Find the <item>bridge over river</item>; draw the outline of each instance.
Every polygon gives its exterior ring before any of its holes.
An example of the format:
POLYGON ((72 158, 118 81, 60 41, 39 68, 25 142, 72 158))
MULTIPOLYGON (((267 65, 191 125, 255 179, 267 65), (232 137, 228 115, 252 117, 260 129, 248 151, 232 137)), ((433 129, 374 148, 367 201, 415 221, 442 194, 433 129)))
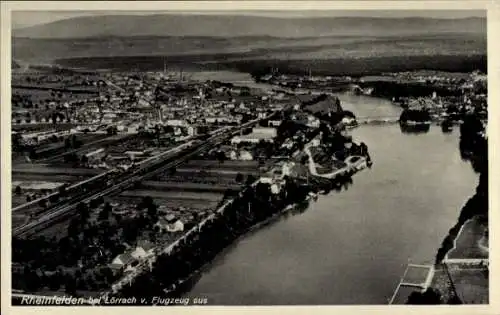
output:
POLYGON ((386 116, 369 116, 357 117, 356 119, 359 125, 371 125, 390 124, 394 124, 399 122, 399 114, 398 116, 394 115, 390 116, 384 115, 386 116))

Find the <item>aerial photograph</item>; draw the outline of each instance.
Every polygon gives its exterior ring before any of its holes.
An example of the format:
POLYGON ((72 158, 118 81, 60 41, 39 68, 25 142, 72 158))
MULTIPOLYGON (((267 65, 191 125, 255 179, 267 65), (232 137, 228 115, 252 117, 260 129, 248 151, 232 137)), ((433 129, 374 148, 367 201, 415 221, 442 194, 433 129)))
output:
POLYGON ((489 304, 487 41, 486 10, 446 10, 166 11, 73 11, 11 11, 11 34, 11 303, 16 306, 200 306, 489 304))

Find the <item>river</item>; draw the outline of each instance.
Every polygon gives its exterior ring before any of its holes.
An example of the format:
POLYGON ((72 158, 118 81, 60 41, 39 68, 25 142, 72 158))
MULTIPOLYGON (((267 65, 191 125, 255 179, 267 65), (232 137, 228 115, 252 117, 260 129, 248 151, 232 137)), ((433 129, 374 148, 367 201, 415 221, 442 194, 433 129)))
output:
MULTIPOLYGON (((458 129, 445 135, 438 126, 432 126, 427 133, 414 134, 402 133, 398 125, 361 126, 351 131, 354 139, 368 144, 374 166, 354 176, 353 183, 347 191, 320 196, 304 213, 280 220, 245 237, 218 258, 206 271, 187 296, 208 298, 209 305, 243 305, 386 304, 401 277, 407 263, 432 263, 442 240, 456 220, 464 203, 474 193, 478 178, 468 163, 461 160, 458 148, 458 129)), ((341 99, 344 109, 353 111, 357 116, 391 116, 399 114, 400 109, 387 101, 370 97, 341 94, 341 99)))

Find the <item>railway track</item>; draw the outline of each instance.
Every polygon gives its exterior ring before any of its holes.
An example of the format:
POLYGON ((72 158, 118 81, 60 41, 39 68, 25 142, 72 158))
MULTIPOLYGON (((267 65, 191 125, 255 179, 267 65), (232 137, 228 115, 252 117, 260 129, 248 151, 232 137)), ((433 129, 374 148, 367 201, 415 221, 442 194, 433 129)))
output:
POLYGON ((51 210, 52 211, 46 213, 40 218, 30 222, 27 224, 13 230, 13 237, 28 237, 42 230, 58 220, 62 220, 73 214, 74 210, 79 203, 86 203, 92 200, 124 190, 128 189, 137 182, 142 180, 157 173, 178 165, 184 162, 185 159, 208 147, 208 145, 203 145, 197 150, 184 156, 183 157, 151 171, 144 175, 139 175, 144 170, 138 170, 129 175, 125 179, 121 178, 119 183, 98 192, 93 191, 73 199, 71 203, 51 210))
POLYGON ((128 189, 136 183, 169 169, 177 166, 183 163, 188 159, 195 156, 224 141, 229 137, 239 132, 239 129, 247 127, 252 124, 255 124, 259 120, 255 120, 238 127, 237 130, 230 129, 222 134, 215 134, 209 138, 206 142, 194 147, 190 147, 185 151, 177 152, 177 155, 167 157, 166 161, 154 159, 152 165, 142 166, 123 178, 118 178, 114 180, 115 184, 100 191, 93 190, 89 192, 72 199, 70 203, 50 210, 38 218, 19 227, 13 229, 12 236, 22 238, 30 237, 55 223, 65 219, 73 215, 76 207, 79 203, 86 203, 98 198, 128 189))

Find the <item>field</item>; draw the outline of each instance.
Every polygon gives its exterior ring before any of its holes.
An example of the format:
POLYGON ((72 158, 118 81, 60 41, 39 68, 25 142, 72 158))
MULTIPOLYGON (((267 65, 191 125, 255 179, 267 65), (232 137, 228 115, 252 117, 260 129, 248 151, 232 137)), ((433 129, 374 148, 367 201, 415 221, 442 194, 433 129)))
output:
MULTIPOLYGON (((257 58, 247 58, 224 54, 213 56, 204 60, 200 60, 199 56, 179 56, 175 58, 169 57, 170 66, 177 68, 182 68, 188 71, 211 71, 230 70, 248 73, 266 73, 273 67, 278 67, 282 73, 303 74, 305 68, 310 68, 315 75, 333 75, 339 76, 343 75, 358 76, 383 73, 384 72, 397 72, 427 69, 455 72, 470 72, 476 70, 486 71, 486 54, 460 54, 438 55, 426 54, 420 55, 416 52, 411 54, 386 56, 344 57, 334 54, 324 58, 316 59, 312 57, 291 59, 279 59, 272 56, 257 58)), ((71 67, 75 64, 83 65, 87 69, 110 69, 118 71, 128 70, 127 64, 135 64, 137 69, 145 71, 159 71, 163 66, 163 56, 135 56, 133 57, 98 57, 63 59, 55 61, 66 67, 71 67)))
POLYGON ((203 208, 210 208, 209 203, 217 203, 222 196, 222 194, 216 193, 204 193, 185 191, 174 191, 176 192, 169 191, 147 190, 130 190, 124 192, 120 194, 120 196, 129 197, 135 197, 139 199, 146 196, 150 196, 151 197, 160 204, 165 204, 170 203, 175 200, 178 203, 182 203, 178 206, 183 206, 182 201, 191 202, 204 202, 203 208), (166 201, 162 201, 162 199, 166 199, 166 201))
MULTIPOLYGON (((96 135, 91 135, 94 137, 89 139, 81 138, 90 135, 78 134, 76 139, 84 141, 81 147, 74 150, 75 153, 78 152, 77 154, 83 154, 88 153, 97 149, 106 147, 113 148, 113 145, 117 146, 122 147, 123 143, 129 140, 126 140, 135 136, 123 135, 108 136, 104 134, 96 135)), ((41 161, 57 167, 65 164, 64 157, 67 153, 73 151, 66 150, 54 155, 46 158, 41 161)))
POLYGON ((66 176, 68 175, 73 176, 94 176, 101 173, 103 170, 96 169, 78 168, 52 167, 48 167, 44 165, 40 164, 20 164, 18 165, 14 165, 12 169, 12 174, 39 174, 53 176, 59 175, 66 176))
MULTIPOLYGON (((464 303, 471 304, 487 304, 489 299, 489 291, 488 268, 483 266, 471 266, 456 264, 448 265, 450 276, 455 286, 458 296, 464 303)), ((447 274, 443 268, 437 268, 435 272, 431 286, 439 290, 443 296, 447 297, 450 293, 449 279, 447 274)))
MULTIPOLYGON (((51 123, 39 123, 33 124, 29 123, 29 124, 24 123, 22 124, 14 124, 10 126, 13 131, 24 132, 48 131, 54 129, 54 125, 51 123)), ((76 124, 74 123, 58 123, 56 126, 57 130, 68 130, 76 126, 76 124)))
POLYGON ((139 188, 156 191, 164 191, 169 192, 173 191, 190 192, 213 192, 224 193, 228 189, 234 190, 238 190, 243 186, 229 181, 225 182, 221 181, 217 181, 217 178, 213 178, 213 183, 210 182, 206 183, 201 182, 201 183, 186 182, 180 181, 176 182, 170 181, 168 182, 150 181, 143 182, 139 188))
POLYGON ((47 173, 45 174, 15 173, 11 175, 13 181, 41 181, 58 182, 71 183, 81 181, 91 177, 91 175, 71 175, 53 174, 49 174, 47 173))
POLYGON ((80 39, 39 39, 13 38, 13 57, 25 60, 49 62, 67 67, 94 70, 103 69, 130 70, 130 64, 135 69, 147 71, 163 69, 163 64, 166 56, 167 67, 172 68, 197 71, 214 71, 229 70, 250 73, 254 71, 266 72, 270 67, 277 67, 283 72, 303 74, 305 68, 311 68, 314 74, 337 75, 363 75, 420 69, 432 69, 446 71, 468 72, 478 69, 486 71, 486 35, 479 33, 444 33, 423 32, 419 34, 393 36, 381 35, 329 36, 294 38, 283 38, 264 36, 222 38, 224 37, 164 37, 160 36, 126 37, 117 37, 103 41, 98 38, 80 39), (32 55, 33 46, 41 53, 32 55))
POLYGON ((220 170, 245 171, 253 171, 258 170, 259 165, 257 161, 247 161, 231 160, 220 162, 213 160, 189 160, 188 162, 182 165, 179 169, 186 168, 192 168, 220 170))
MULTIPOLYGON (((13 82, 12 94, 24 95, 28 95, 33 102, 34 103, 41 103, 47 100, 55 98, 51 93, 48 86, 43 87, 49 89, 26 88, 16 87, 15 83, 13 82)), ((94 98, 96 97, 96 93, 69 93, 61 92, 61 98, 56 98, 63 102, 67 101, 84 100, 82 99, 94 98)))
POLYGON ((452 259, 456 258, 461 259, 488 258, 488 252, 486 252, 481 248, 479 247, 479 243, 483 236, 484 230, 484 226, 474 219, 465 224, 460 234, 457 239, 455 248, 450 251, 448 255, 448 258, 452 259))
POLYGON ((70 220, 68 219, 69 220, 64 220, 60 222, 56 223, 52 225, 48 228, 43 230, 39 233, 38 232, 37 236, 42 236, 48 239, 54 238, 58 240, 68 235, 68 227, 70 220))
POLYGON ((469 304, 487 304, 489 299, 489 284, 487 276, 484 268, 479 268, 475 269, 462 269, 450 271, 457 291, 461 297, 463 301, 469 304))
MULTIPOLYGON (((59 137, 56 142, 52 142, 50 139, 44 140, 44 142, 35 147, 35 151, 36 155, 34 158, 43 161, 46 159, 49 160, 68 151, 65 146, 65 142, 68 136, 59 137)), ((86 134, 80 133, 75 135, 77 141, 81 142, 81 148, 93 145, 99 143, 104 144, 109 136, 105 134, 86 134)), ((115 138, 109 138, 112 140, 115 138)))

